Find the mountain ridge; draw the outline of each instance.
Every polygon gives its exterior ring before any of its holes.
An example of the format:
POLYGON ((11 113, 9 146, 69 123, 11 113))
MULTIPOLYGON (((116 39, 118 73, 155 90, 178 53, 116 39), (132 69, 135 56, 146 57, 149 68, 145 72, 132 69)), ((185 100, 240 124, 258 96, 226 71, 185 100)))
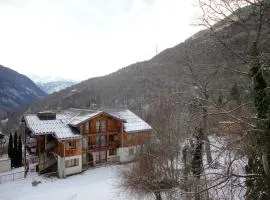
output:
POLYGON ((43 91, 30 79, 26 76, 17 72, 16 71, 6 67, 0 65, 0 86, 1 84, 0 91, 0 118, 4 118, 6 116, 7 112, 14 110, 31 103, 34 101, 47 95, 44 91, 43 91))

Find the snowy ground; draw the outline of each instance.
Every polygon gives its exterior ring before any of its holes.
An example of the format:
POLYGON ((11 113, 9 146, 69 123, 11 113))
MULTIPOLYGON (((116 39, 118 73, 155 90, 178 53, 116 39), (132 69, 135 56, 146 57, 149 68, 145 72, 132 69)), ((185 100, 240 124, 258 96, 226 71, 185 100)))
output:
POLYGON ((109 166, 91 169, 80 174, 68 177, 64 179, 51 178, 47 178, 40 176, 34 173, 31 174, 25 179, 18 180, 11 182, 0 184, 0 199, 7 200, 7 199, 12 200, 16 199, 27 200, 31 199, 48 200, 77 200, 81 199, 102 200, 122 200, 127 199, 131 200, 142 199, 140 198, 133 197, 126 193, 117 186, 117 172, 122 165, 117 165, 115 166, 109 166), (33 181, 41 181, 41 183, 34 187, 32 184, 33 181))

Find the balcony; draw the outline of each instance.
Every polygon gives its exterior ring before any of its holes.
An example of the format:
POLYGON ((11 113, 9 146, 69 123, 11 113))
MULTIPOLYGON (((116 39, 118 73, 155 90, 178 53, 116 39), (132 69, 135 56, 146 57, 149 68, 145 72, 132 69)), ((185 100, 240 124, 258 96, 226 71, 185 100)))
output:
POLYGON ((96 132, 87 134, 90 136, 100 136, 105 135, 103 136, 110 135, 115 135, 120 133, 117 131, 107 131, 101 132, 103 131, 99 132, 96 132))
POLYGON ((120 146, 120 141, 109 141, 109 142, 102 145, 103 144, 90 145, 89 144, 88 149, 91 153, 91 151, 100 151, 112 149, 117 148, 120 146))
POLYGON ((77 149, 75 148, 71 149, 65 149, 65 155, 68 156, 76 155, 77 151, 77 149))

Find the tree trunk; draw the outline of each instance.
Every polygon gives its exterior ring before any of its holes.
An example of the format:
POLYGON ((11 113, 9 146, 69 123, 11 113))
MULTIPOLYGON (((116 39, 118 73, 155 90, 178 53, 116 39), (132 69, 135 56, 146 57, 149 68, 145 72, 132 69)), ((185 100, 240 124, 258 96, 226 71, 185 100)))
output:
POLYGON ((207 135, 207 118, 208 112, 206 108, 203 108, 203 138, 205 142, 204 143, 207 159, 208 166, 209 165, 211 165, 213 160, 212 159, 210 144, 210 142, 207 135))
POLYGON ((204 139, 205 143, 205 148, 207 160, 208 165, 211 165, 213 160, 212 159, 211 150, 210 146, 210 142, 207 136, 206 135, 204 139))

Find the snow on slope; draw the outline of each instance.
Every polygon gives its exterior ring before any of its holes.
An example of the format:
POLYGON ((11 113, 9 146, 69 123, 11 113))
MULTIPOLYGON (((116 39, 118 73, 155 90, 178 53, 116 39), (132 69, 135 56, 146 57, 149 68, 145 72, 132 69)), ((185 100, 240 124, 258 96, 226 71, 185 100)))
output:
POLYGON ((240 140, 241 137, 232 139, 233 138, 222 136, 213 136, 209 137, 212 155, 213 160, 216 164, 216 168, 209 168, 206 160, 206 155, 204 155, 204 162, 205 174, 204 174, 206 178, 208 183, 208 187, 218 184, 217 186, 209 190, 209 194, 215 199, 231 199, 238 200, 243 199, 246 191, 245 183, 245 179, 240 177, 232 176, 230 177, 231 174, 239 175, 242 176, 246 174, 244 168, 246 164, 247 159, 244 155, 240 154, 241 150, 235 142, 240 140), (228 172, 228 166, 231 166, 230 169, 228 172))
POLYGON ((117 176, 117 170, 121 168, 121 164, 116 166, 109 166, 91 169, 80 174, 68 177, 64 179, 50 178, 46 178, 33 173, 25 179, 0 184, 0 199, 3 200, 27 200, 31 199, 46 200, 81 200, 85 199, 98 200, 125 200, 127 199, 132 200, 143 199, 130 196, 128 193, 124 193, 117 185, 118 181, 117 176), (41 183, 34 187, 32 185, 32 180, 41 181, 41 183))

